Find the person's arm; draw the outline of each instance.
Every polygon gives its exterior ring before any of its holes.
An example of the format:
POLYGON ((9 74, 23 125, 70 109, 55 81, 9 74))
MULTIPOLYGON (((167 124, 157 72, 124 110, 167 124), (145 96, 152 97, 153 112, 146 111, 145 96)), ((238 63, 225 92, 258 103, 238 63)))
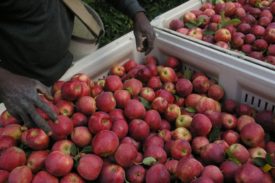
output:
POLYGON ((44 94, 48 96, 50 95, 48 88, 37 80, 31 79, 23 76, 17 75, 7 70, 0 67, 0 101, 4 103, 9 113, 24 123, 27 127, 37 126, 47 132, 50 132, 50 128, 47 122, 36 112, 35 108, 39 108, 48 114, 51 119, 55 121, 57 117, 56 115, 48 105, 42 101, 38 94, 39 92, 44 94))
POLYGON ((106 0, 110 3, 116 8, 120 11, 128 16, 133 20, 134 24, 134 32, 136 40, 137 50, 143 52, 143 51, 147 54, 153 49, 153 45, 155 38, 155 34, 153 29, 147 17, 146 17, 144 8, 142 8, 137 0, 106 0))

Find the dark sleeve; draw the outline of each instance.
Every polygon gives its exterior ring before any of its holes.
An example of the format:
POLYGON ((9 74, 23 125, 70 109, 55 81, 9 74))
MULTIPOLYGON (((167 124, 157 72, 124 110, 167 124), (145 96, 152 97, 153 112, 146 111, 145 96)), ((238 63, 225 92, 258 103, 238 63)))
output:
POLYGON ((136 13, 141 11, 143 12, 145 11, 143 7, 142 8, 138 1, 139 0, 107 0, 107 2, 109 2, 111 4, 117 9, 131 18, 133 18, 136 13))

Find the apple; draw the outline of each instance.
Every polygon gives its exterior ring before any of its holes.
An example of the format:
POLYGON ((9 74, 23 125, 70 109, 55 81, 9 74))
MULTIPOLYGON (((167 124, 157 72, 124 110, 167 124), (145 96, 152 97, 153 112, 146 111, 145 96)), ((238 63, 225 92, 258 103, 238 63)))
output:
POLYGON ((159 63, 158 64, 158 59, 153 55, 147 55, 145 58, 145 64, 148 65, 153 64, 154 65, 158 65, 159 63))
POLYGON ((212 124, 210 120, 206 115, 198 113, 193 116, 193 120, 192 120, 190 128, 193 135, 194 134, 196 136, 205 136, 209 134, 212 128, 212 124))
POLYGON ((177 129, 179 127, 184 127, 188 129, 189 128, 190 128, 192 121, 193 118, 189 115, 186 114, 182 114, 178 116, 176 120, 176 125, 177 129))
POLYGON ((4 182, 2 183, 8 182, 9 172, 4 170, 0 170, 0 182, 4 182))
POLYGON ((202 40, 203 36, 203 30, 200 28, 191 28, 187 34, 187 35, 192 37, 196 39, 202 40))
POLYGON ((249 152, 246 147, 241 144, 237 143, 233 144, 231 144, 228 149, 227 151, 227 155, 228 153, 229 157, 232 157, 238 161, 242 164, 246 163, 248 161, 249 157, 250 157, 249 152))
POLYGON ((162 97, 167 100, 168 103, 170 104, 174 103, 175 99, 175 98, 172 93, 171 93, 168 91, 164 89, 158 89, 157 91, 156 89, 155 95, 156 93, 156 97, 162 97))
POLYGON ((163 183, 169 183, 170 181, 170 175, 167 169, 163 164, 162 164, 159 163, 155 164, 149 168, 146 172, 145 181, 148 182, 159 182, 161 181, 163 183))
POLYGON ((129 79, 125 81, 124 81, 123 85, 123 89, 128 90, 128 91, 132 96, 136 96, 141 92, 142 86, 142 82, 134 78, 130 78, 132 79, 129 79))
POLYGON ((158 89, 162 87, 163 83, 162 84, 161 80, 159 76, 153 76, 148 80, 147 85, 147 87, 154 89, 158 89))
POLYGON ((177 82, 176 83, 176 90, 177 94, 183 97, 185 97, 191 94, 193 90, 193 86, 190 80, 182 78, 180 80, 179 78, 177 82))
POLYGON ((229 145, 234 144, 239 142, 240 136, 236 131, 232 130, 228 130, 222 133, 222 139, 226 141, 229 145))
POLYGON ((103 87, 99 85, 95 85, 91 87, 90 92, 92 97, 96 97, 97 96, 103 91, 103 87))
POLYGON ((260 143, 264 140, 265 134, 264 130, 259 124, 255 123, 249 123, 242 128, 240 132, 240 136, 243 143, 249 147, 255 147, 259 145, 259 143, 260 143))
POLYGON ((11 183, 19 183, 23 182, 26 183, 30 183, 32 182, 32 178, 33 176, 31 170, 26 166, 19 166, 17 167, 11 171, 8 178, 8 182, 11 183))
POLYGON ((73 125, 72 120, 68 117, 63 115, 59 115, 58 114, 57 119, 55 122, 51 121, 48 123, 52 131, 53 135, 61 137, 65 137, 69 135, 70 135, 73 130, 73 125))
POLYGON ((25 152, 21 149, 17 147, 13 146, 1 152, 0 157, 0 169, 3 170, 11 171, 15 168, 19 166, 21 166, 25 164, 26 160, 26 156, 25 152))
POLYGON ((238 183, 244 183, 261 182, 263 178, 263 173, 261 169, 252 164, 248 163, 246 163, 240 167, 239 171, 237 171, 235 177, 235 181, 238 183))
POLYGON ((100 182, 103 183, 108 183, 113 182, 120 183, 124 183, 125 179, 125 170, 120 166, 116 164, 111 164, 111 163, 109 164, 105 164, 102 169, 99 179, 100 182))
POLYGON ((192 12, 186 12, 183 16, 184 23, 185 22, 191 22, 196 20, 196 15, 192 12))
POLYGON ((130 93, 126 90, 116 90, 114 93, 114 97, 116 101, 117 106, 118 106, 122 108, 124 108, 127 102, 127 101, 131 99, 131 97, 130 93))
POLYGON ((212 16, 211 16, 210 20, 211 22, 219 24, 221 21, 221 15, 217 14, 216 14, 212 16))
POLYGON ((164 148, 157 145, 152 145, 150 146, 149 146, 145 149, 144 154, 145 159, 147 157, 152 157, 156 159, 158 161, 156 162, 162 163, 162 164, 166 162, 167 158, 167 155, 164 149, 162 149, 164 148))
POLYGON ((264 148, 258 147, 255 147, 248 149, 250 156, 252 159, 257 158, 261 158, 265 159, 266 157, 267 152, 266 151, 264 148))
POLYGON ((226 182, 232 182, 236 181, 233 179, 235 179, 235 175, 239 170, 241 166, 241 165, 238 164, 233 161, 229 160, 226 160, 220 165, 220 169, 223 173, 225 183, 226 182))
POLYGON ((186 159, 184 158, 182 158, 179 162, 177 166, 176 173, 177 178, 178 178, 183 182, 190 182, 194 180, 194 179, 200 175, 203 170, 204 167, 203 166, 197 159, 191 157, 186 159))
POLYGON ((201 177, 207 177, 211 179, 214 183, 220 183, 224 182, 224 177, 222 172, 219 167, 218 167, 214 165, 209 165, 205 166, 202 172, 201 177))
POLYGON ((52 151, 59 151, 65 154, 70 155, 71 153, 72 146, 74 145, 72 141, 64 139, 65 140, 61 140, 55 141, 53 145, 52 146, 51 152, 52 151))
POLYGON ((54 151, 50 153, 45 160, 45 167, 48 172, 53 175, 58 177, 63 176, 69 173, 73 167, 73 161, 72 157, 63 153, 59 151, 54 151))
POLYGON ((146 111, 145 115, 144 120, 149 126, 152 131, 155 131, 160 129, 161 121, 161 117, 158 111, 151 109, 153 110, 150 110, 146 111))
POLYGON ((228 29, 224 28, 220 28, 222 29, 218 29, 215 33, 214 37, 216 41, 230 42, 231 40, 231 34, 228 29))
POLYGON ((99 176, 103 166, 103 160, 98 156, 94 154, 86 154, 82 156, 81 156, 78 163, 77 168, 76 168, 79 175, 86 180, 92 181, 97 179, 99 176))
POLYGON ((54 176, 50 174, 46 171, 41 171, 39 172, 35 175, 34 176, 32 182, 33 183, 40 183, 45 181, 46 179, 47 181, 47 183, 56 183, 60 182, 57 180, 59 179, 54 176))
POLYGON ((106 92, 104 91, 102 92, 97 96, 95 100, 96 100, 96 108, 97 106, 98 110, 100 110, 104 112, 109 112, 113 110, 116 106, 116 101, 114 97, 112 92, 106 92))
POLYGON ((200 155, 200 156, 202 160, 205 164, 216 164, 218 165, 224 161, 225 157, 225 153, 224 148, 220 145, 216 143, 210 143, 201 148, 200 155))
POLYGON ((125 138, 128 133, 128 125, 127 121, 126 121, 123 119, 117 119, 119 120, 114 120, 112 123, 111 131, 113 131, 118 137, 120 139, 125 138))
POLYGON ((204 146, 205 146, 210 143, 209 142, 209 141, 207 137, 203 136, 197 136, 196 138, 195 136, 191 142, 192 152, 194 152, 196 154, 200 154, 204 146))
POLYGON ((149 87, 143 87, 141 90, 140 95, 141 97, 150 102, 152 102, 155 98, 155 93, 153 89, 149 87))
POLYGON ((16 140, 9 136, 1 136, 0 139, 0 152, 3 151, 8 148, 14 146, 16 146, 16 140))
POLYGON ((110 116, 112 122, 116 121, 117 120, 125 120, 125 118, 123 113, 124 113, 122 109, 116 108, 107 114, 111 115, 110 116))
POLYGON ((237 128, 239 132, 241 131, 244 126, 250 123, 255 123, 255 119, 252 117, 248 115, 242 115, 238 117, 237 122, 237 128))
POLYGON ((108 130, 102 130, 96 134, 92 140, 92 148, 94 153, 102 157, 106 157, 114 154, 117 149, 119 145, 119 139, 117 135, 113 132, 108 130), (104 146, 101 144, 105 144, 104 146))
POLYGON ((235 100, 231 99, 226 99, 223 104, 223 111, 226 112, 230 113, 234 113, 237 108, 237 102, 235 100))
POLYGON ((140 147, 140 142, 137 141, 131 137, 127 136, 123 138, 120 142, 121 144, 124 143, 128 143, 133 144, 138 150, 140 147))
POLYGON ((176 93, 175 84, 171 82, 165 82, 163 86, 163 88, 167 91, 172 94, 175 94, 176 93))
POLYGON ((241 32, 250 36, 254 36, 255 38, 255 35, 253 34, 249 34, 249 33, 251 30, 251 25, 248 23, 242 22, 244 23, 240 23, 237 27, 237 29, 240 33, 241 32))
POLYGON ((138 153, 136 148, 133 144, 127 143, 123 143, 119 145, 114 155, 116 162, 117 163, 121 166, 125 168, 128 167, 132 166, 137 156, 137 152, 138 153))
POLYGON ((115 65, 113 66, 112 66, 110 70, 110 74, 120 76, 118 77, 122 77, 125 73, 126 72, 124 67, 121 65, 115 65))
POLYGON ((144 121, 140 119, 134 119, 130 121, 129 126, 129 135, 134 139, 138 141, 142 141, 143 140, 148 136, 149 136, 150 130, 150 126, 144 121))
POLYGON ((7 126, 3 128, 2 127, 2 132, 0 132, 0 137, 3 136, 7 136, 11 137, 15 140, 17 141, 20 140, 22 134, 26 129, 26 128, 18 124, 11 124, 7 126))
POLYGON ((194 91, 200 94, 207 93, 208 89, 209 89, 210 85, 209 79, 205 76, 201 75, 203 76, 199 76, 192 80, 193 87, 194 91))
POLYGON ((269 42, 270 43, 275 43, 275 28, 270 27, 268 28, 267 28, 264 34, 265 34, 265 40, 269 42))
POLYGON ((79 98, 76 103, 76 107, 78 111, 86 115, 90 115, 94 113, 96 110, 96 102, 94 98, 90 96, 83 96, 79 98))
POLYGON ((61 178, 60 183, 84 183, 84 181, 80 176, 75 173, 70 173, 61 178))
POLYGON ((191 182, 194 183, 214 183, 213 180, 205 176, 200 176, 202 177, 199 177, 193 181, 191 182))
POLYGON ((190 143, 188 141, 180 139, 176 139, 178 140, 173 141, 170 152, 172 158, 177 160, 181 160, 180 159, 189 157, 191 155, 192 149, 190 143))
POLYGON ((129 182, 137 183, 141 183, 144 182, 145 178, 145 175, 146 171, 144 167, 140 165, 134 165, 132 166, 126 170, 126 177, 129 182))
POLYGON ((88 120, 87 116, 80 112, 76 112, 72 115, 71 119, 74 127, 81 126, 86 126, 88 122, 88 120))
POLYGON ((254 34, 248 33, 250 34, 246 34, 244 39, 246 44, 251 44, 256 40, 256 36, 254 34))
POLYGON ((132 119, 143 119, 146 113, 145 107, 144 106, 140 101, 133 99, 130 100, 126 103, 124 111, 124 115, 129 119, 131 120, 132 119))
POLYGON ((176 104, 168 104, 168 105, 165 111, 165 119, 169 121, 175 121, 180 114, 181 116, 181 111, 180 107, 176 104))
POLYGON ((4 127, 9 125, 12 124, 19 124, 19 121, 14 117, 6 110, 2 112, 0 116, 0 126, 4 127))
POLYGON ((73 143, 79 147, 84 147, 88 145, 89 144, 90 144, 92 137, 92 135, 87 127, 81 126, 79 127, 74 128, 71 134, 71 139, 73 143))
POLYGON ((101 111, 98 111, 91 115, 88 122, 88 127, 91 133, 95 134, 99 132, 99 131, 106 130, 110 130, 112 126, 112 122, 109 114, 105 112, 101 111))
POLYGON ((229 130, 230 129, 235 129, 237 126, 237 118, 233 115, 229 113, 227 113, 223 112, 221 117, 222 119, 222 124, 224 128, 229 130))
POLYGON ((169 28, 173 30, 176 30, 184 26, 184 23, 179 19, 175 19, 171 20, 171 22, 169 24, 169 28))
POLYGON ((34 150, 42 150, 47 148, 49 144, 49 138, 47 134, 41 129, 37 128, 32 128, 28 130, 27 129, 26 138, 26 142, 29 147, 34 150))
POLYGON ((70 81, 72 80, 64 82, 61 88, 61 92, 62 98, 69 101, 73 101, 75 100, 81 95, 82 91, 82 87, 81 82, 76 80, 74 81, 70 81))
POLYGON ((170 130, 166 129, 163 129, 159 130, 158 134, 164 141, 165 142, 169 141, 170 139, 171 141, 172 136, 172 132, 170 130))
POLYGON ((105 80, 105 89, 108 91, 115 92, 113 91, 119 90, 123 88, 123 84, 121 78, 119 76, 115 75, 108 75, 105 80))
POLYGON ((30 168, 33 173, 37 173, 39 171, 43 168, 44 168, 44 164, 45 160, 47 157, 49 153, 47 150, 43 150, 45 151, 32 151, 27 160, 26 165, 27 166, 30 168))
POLYGON ((179 127, 175 129, 172 131, 172 138, 175 139, 180 139, 188 141, 191 141, 192 139, 192 135, 191 133, 187 128, 183 127, 179 127))
POLYGON ((199 102, 201 100, 202 96, 198 94, 193 93, 189 95, 188 95, 185 100, 185 104, 188 108, 189 107, 195 108, 199 102))
POLYGON ((176 74, 173 68, 169 67, 162 67, 164 68, 160 69, 159 74, 161 81, 165 83, 166 82, 174 82, 178 79, 177 78, 176 74))
POLYGON ((267 49, 268 48, 268 44, 267 41, 266 41, 263 39, 256 39, 254 43, 253 44, 253 49, 256 51, 263 51, 267 49))
POLYGON ((169 172, 171 176, 171 179, 175 178, 174 176, 176 175, 176 171, 179 160, 171 159, 169 160, 167 160, 164 165, 165 165, 165 166, 169 172))

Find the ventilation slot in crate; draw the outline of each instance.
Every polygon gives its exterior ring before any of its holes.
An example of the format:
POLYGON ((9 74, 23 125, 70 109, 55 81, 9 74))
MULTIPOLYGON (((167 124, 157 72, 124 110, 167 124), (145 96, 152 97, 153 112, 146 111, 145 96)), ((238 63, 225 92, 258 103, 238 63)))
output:
POLYGON ((271 112, 275 113, 275 103, 271 102, 268 100, 255 94, 245 90, 242 91, 241 102, 249 105, 260 111, 264 110, 273 111, 271 112))

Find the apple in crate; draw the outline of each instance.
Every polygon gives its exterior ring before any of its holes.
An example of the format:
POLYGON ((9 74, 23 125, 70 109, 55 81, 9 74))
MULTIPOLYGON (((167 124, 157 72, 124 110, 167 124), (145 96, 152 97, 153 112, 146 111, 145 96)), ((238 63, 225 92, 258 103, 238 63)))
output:
POLYGON ((158 163, 152 166, 146 171, 146 175, 145 180, 147 182, 159 182, 161 180, 162 183, 169 183, 170 181, 170 175, 167 169, 163 164, 158 163))
POLYGON ((25 152, 21 149, 17 147, 13 146, 7 149, 2 152, 1 151, 0 158, 0 169, 3 170, 11 171, 15 168, 19 166, 21 166, 25 164, 26 162, 26 156, 25 152))
POLYGON ((8 182, 11 183, 21 183, 19 182, 31 183, 32 178, 33 176, 31 170, 26 166, 19 166, 17 167, 11 171, 8 178, 8 182))
POLYGON ((46 179, 47 181, 48 182, 53 183, 57 183, 59 182, 58 178, 57 178, 46 171, 43 170, 39 172, 35 175, 34 176, 32 182, 33 183, 40 183, 45 181, 46 179))
POLYGON ((144 167, 140 165, 134 165, 132 166, 126 170, 126 177, 129 182, 144 182, 145 176, 146 171, 144 167))

